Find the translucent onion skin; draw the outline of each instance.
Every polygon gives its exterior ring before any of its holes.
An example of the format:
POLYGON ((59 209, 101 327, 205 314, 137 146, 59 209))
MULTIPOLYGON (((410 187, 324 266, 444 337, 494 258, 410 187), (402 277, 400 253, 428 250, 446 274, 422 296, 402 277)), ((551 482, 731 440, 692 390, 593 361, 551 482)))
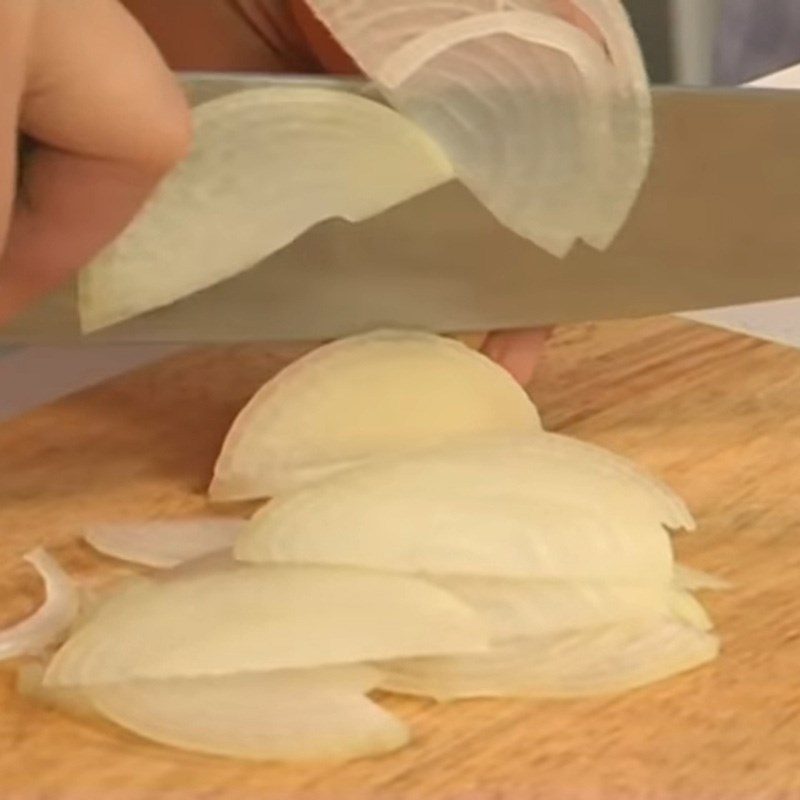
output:
POLYGON ((45 590, 45 601, 31 616, 0 632, 0 661, 25 656, 35 656, 60 643, 64 640, 78 615, 80 603, 78 589, 53 557, 40 547, 26 555, 24 559, 34 567, 44 582, 45 590))
POLYGON ((554 254, 563 257, 578 236, 599 249, 611 244, 628 216, 646 176, 652 156, 652 106, 642 55, 625 9, 619 0, 472 0, 463 3, 441 0, 311 0, 310 7, 394 106, 420 124, 444 148, 459 177, 503 224, 554 254))
POLYGON ((219 517, 181 520, 160 520, 94 525, 84 533, 84 539, 89 545, 102 554, 127 562, 159 569, 170 569, 186 562, 229 550, 245 524, 243 520, 219 517))

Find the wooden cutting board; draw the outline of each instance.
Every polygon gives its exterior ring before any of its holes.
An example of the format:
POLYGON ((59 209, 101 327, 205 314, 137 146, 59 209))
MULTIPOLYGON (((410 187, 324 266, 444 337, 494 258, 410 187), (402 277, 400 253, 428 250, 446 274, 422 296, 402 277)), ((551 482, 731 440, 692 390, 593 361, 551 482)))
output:
MULTIPOLYGON (((656 470, 686 496, 699 518, 700 532, 680 537, 677 547, 684 561, 735 581, 735 590, 705 597, 724 639, 724 655, 712 666, 621 697, 562 702, 482 701, 440 706, 415 700, 391 699, 388 704, 414 727, 415 744, 397 755, 345 765, 279 766, 239 763, 170 752, 108 729, 95 728, 39 708, 14 695, 11 670, 0 671, 0 797, 4 800, 366 800, 497 800, 627 798, 723 799, 800 798, 800 352, 676 320, 656 320, 575 327, 561 331, 532 390, 548 426, 613 448, 656 470)), ((77 541, 83 525, 97 521, 193 515, 206 509, 202 492, 223 434, 240 406, 282 363, 257 346, 191 352, 0 425, 0 624, 18 618, 40 599, 40 586, 18 558, 37 543, 46 543, 78 577, 92 579, 123 569, 92 554, 77 541)))

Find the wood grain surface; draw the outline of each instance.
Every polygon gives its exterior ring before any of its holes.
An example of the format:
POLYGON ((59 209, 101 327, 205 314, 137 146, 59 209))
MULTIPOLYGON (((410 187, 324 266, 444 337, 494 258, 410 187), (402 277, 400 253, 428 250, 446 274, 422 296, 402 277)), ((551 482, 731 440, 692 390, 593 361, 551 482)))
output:
MULTIPOLYGON (((412 725, 416 742, 401 754, 343 765, 280 766, 242 763, 186 755, 159 748, 108 728, 96 728, 36 707, 14 694, 11 670, 0 671, 0 799, 5 800, 453 800, 715 799, 800 798, 800 352, 685 322, 657 319, 569 328, 561 332, 532 390, 548 426, 628 454, 666 478, 688 499, 700 521, 700 532, 679 537, 677 547, 684 561, 735 581, 735 590, 705 597, 725 641, 723 656, 709 667, 621 697, 562 702, 483 701, 441 705, 391 697, 386 703, 412 725)), ((260 347, 207 349, 185 354, 0 425, 0 624, 13 621, 36 605, 42 589, 18 558, 37 543, 46 543, 81 579, 98 580, 122 568, 93 555, 78 540, 82 526, 95 521, 188 516, 206 509, 203 491, 222 436, 241 405, 282 363, 260 347)))

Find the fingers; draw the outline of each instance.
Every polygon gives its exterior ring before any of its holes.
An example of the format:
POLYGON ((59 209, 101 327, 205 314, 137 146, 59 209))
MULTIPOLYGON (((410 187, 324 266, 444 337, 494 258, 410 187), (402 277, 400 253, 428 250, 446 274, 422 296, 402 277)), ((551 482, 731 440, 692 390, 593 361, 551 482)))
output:
POLYGON ((529 384, 544 353, 546 345, 552 334, 552 328, 537 328, 489 333, 483 345, 482 352, 509 371, 516 380, 524 386, 529 384))
POLYGON ((24 91, 19 111, 19 128, 41 144, 26 167, 12 214, 5 251, 0 259, 0 325, 41 294, 53 288, 86 263, 124 228, 167 171, 186 153, 191 136, 188 107, 176 82, 145 33, 115 0, 40 0, 29 37, 24 91))
POLYGON ((17 177, 17 122, 24 83, 26 61, 34 8, 33 3, 0 4, 0 103, 0 253, 2 253, 9 227, 17 177))

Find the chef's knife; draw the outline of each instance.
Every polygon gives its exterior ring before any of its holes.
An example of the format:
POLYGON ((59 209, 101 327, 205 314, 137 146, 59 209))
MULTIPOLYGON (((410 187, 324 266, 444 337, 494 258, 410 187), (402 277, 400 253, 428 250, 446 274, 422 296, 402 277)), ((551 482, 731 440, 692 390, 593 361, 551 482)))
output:
MULTIPOLYGON (((453 182, 357 225, 337 220, 321 224, 282 251, 235 278, 174 304, 84 338, 79 335, 74 287, 53 296, 0 334, 0 342, 124 341, 199 342, 246 340, 308 340, 341 336, 380 326, 419 327, 441 331, 492 329, 686 311, 800 295, 800 92, 753 89, 688 89, 671 87, 655 89, 656 147, 653 168, 631 218, 615 243, 603 254, 581 246, 561 262, 502 227, 460 184, 453 182)), ((372 91, 367 83, 332 78, 196 75, 185 79, 193 103, 256 85, 314 84, 367 93, 372 91)))

